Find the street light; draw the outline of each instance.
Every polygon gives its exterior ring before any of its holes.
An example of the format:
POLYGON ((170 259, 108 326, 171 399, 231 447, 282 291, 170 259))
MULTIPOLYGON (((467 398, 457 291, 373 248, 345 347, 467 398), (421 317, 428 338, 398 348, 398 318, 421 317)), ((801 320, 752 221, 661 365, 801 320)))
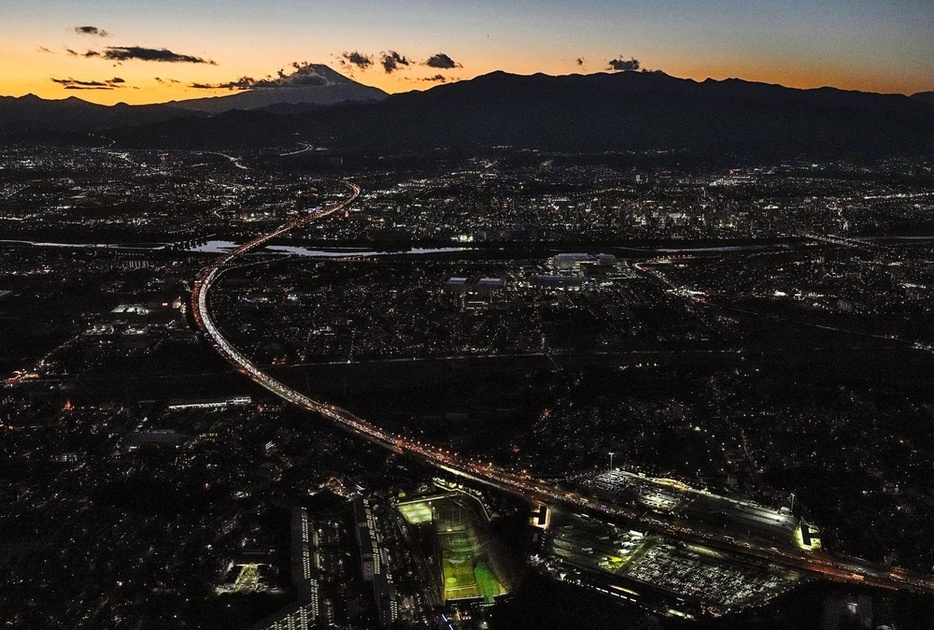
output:
POLYGON ((610 464, 609 468, 612 470, 613 468, 613 458, 615 454, 615 452, 609 452, 610 464))

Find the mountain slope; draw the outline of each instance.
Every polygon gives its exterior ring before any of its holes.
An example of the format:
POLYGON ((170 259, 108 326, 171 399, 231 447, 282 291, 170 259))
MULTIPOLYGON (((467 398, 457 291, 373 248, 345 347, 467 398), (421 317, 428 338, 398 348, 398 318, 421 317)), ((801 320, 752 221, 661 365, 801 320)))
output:
POLYGON ((363 101, 375 101, 385 99, 387 94, 379 89, 361 84, 346 77, 323 64, 309 64, 290 75, 284 75, 278 79, 255 82, 257 87, 229 95, 169 102, 168 105, 174 105, 188 109, 212 113, 219 113, 235 109, 246 110, 260 109, 281 104, 301 104, 330 105, 344 102, 363 101))

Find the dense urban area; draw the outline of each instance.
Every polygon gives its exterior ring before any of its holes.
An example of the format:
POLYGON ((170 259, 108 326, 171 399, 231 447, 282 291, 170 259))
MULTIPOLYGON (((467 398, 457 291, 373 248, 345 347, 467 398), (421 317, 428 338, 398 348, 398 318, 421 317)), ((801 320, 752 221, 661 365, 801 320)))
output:
POLYGON ((367 160, 302 146, 240 154, 23 145, 0 147, 0 513, 0 623, 11 628, 553 628, 927 628, 934 615, 931 472, 934 460, 934 164, 916 160, 738 165, 712 168, 663 154, 566 154, 498 148, 478 157, 452 153, 367 160), (240 252, 237 247, 274 230, 275 237, 240 252))

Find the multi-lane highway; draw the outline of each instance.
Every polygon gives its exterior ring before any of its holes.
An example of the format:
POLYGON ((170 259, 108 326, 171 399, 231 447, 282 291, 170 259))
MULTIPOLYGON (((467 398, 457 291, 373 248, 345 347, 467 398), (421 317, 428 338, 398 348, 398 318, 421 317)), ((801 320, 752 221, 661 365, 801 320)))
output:
POLYGON ((610 503, 574 490, 565 489, 522 472, 459 455, 446 449, 386 431, 342 408, 314 399, 291 388, 266 373, 226 339, 214 323, 209 310, 209 291, 227 269, 241 256, 259 248, 273 239, 289 231, 343 210, 359 196, 360 188, 353 183, 344 182, 351 194, 347 199, 328 208, 315 211, 261 235, 223 255, 201 271, 192 291, 192 307, 196 324, 209 338, 217 351, 243 374, 281 398, 301 408, 323 416, 338 426, 393 452, 410 456, 439 469, 543 503, 565 505, 604 514, 609 518, 628 521, 633 526, 667 535, 680 540, 704 544, 734 553, 804 570, 834 580, 859 583, 890 589, 906 589, 934 594, 934 576, 927 575, 850 558, 839 558, 826 553, 802 551, 790 542, 784 545, 762 540, 737 532, 716 528, 671 515, 636 510, 624 505, 610 503))

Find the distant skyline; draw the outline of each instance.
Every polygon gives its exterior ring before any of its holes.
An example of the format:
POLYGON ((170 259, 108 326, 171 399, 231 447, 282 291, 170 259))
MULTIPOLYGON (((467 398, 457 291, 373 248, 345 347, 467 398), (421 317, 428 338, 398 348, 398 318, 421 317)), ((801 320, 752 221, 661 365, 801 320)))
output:
POLYGON ((402 3, 289 0, 253 1, 121 0, 5 0, 0 7, 0 94, 18 96, 32 92, 47 99, 77 96, 98 103, 151 103, 233 93, 218 86, 245 87, 305 62, 326 64, 362 83, 393 92, 422 89, 499 70, 523 74, 593 73, 638 66, 696 80, 736 77, 797 87, 830 87, 907 94, 934 89, 934 3, 929 0, 896 0, 884 3, 866 0, 714 0, 702 3, 689 0, 661 0, 650 4, 607 0, 476 0, 453 3, 416 1, 402 3))

